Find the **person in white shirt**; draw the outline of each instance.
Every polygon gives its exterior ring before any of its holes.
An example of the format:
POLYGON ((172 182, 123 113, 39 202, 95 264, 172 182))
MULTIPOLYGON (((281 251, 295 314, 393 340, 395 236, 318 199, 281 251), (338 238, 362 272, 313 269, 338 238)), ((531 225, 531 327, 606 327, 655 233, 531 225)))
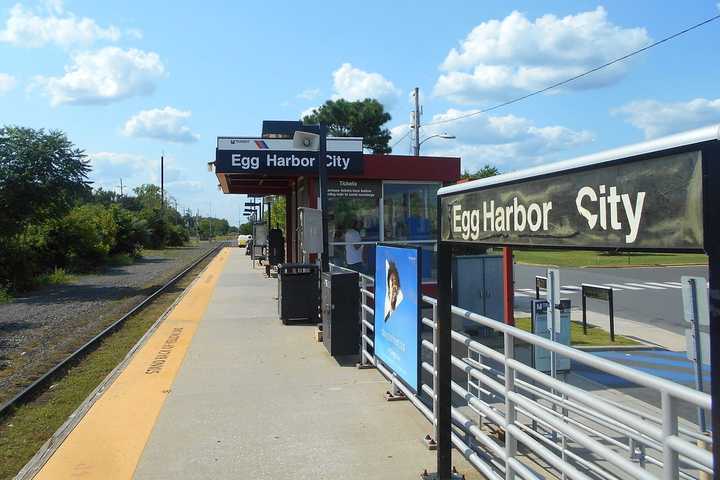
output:
POLYGON ((363 271, 363 258, 362 260, 363 246, 358 242, 361 242, 361 237, 358 229, 361 228, 361 222, 357 220, 354 220, 351 227, 347 229, 344 235, 344 241, 346 244, 346 263, 348 268, 361 272, 363 271))

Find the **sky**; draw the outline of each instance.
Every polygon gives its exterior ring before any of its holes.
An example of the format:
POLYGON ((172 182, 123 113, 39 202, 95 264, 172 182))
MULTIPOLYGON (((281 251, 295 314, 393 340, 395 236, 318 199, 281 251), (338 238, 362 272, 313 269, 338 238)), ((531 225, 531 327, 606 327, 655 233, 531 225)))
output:
MULTIPOLYGON (((262 120, 294 120, 329 99, 378 98, 392 116, 393 154, 410 154, 409 130, 412 88, 419 87, 423 112, 421 124, 448 120, 516 98, 583 72, 720 14, 720 3, 716 1, 514 1, 389 1, 337 2, 176 0, 105 2, 78 0, 0 1, 0 124, 62 130, 90 159, 94 186, 119 192, 121 178, 125 192, 143 183, 159 183, 161 154, 165 158, 165 186, 180 208, 224 218, 236 225, 244 197, 218 192, 216 176, 207 170, 207 162, 213 161, 217 135, 260 136, 262 120)), ((506 172, 592 153, 720 122, 719 61, 720 19, 568 85, 491 112, 421 128, 421 139, 445 132, 456 139, 433 138, 422 144, 422 155, 459 156, 468 171, 489 163, 506 172)))

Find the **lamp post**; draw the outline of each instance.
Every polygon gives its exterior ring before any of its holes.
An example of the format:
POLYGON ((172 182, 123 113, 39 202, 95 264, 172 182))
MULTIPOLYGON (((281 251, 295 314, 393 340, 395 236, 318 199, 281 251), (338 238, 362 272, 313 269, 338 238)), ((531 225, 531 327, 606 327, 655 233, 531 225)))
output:
POLYGON ((455 139, 456 137, 457 136, 446 134, 448 133, 444 133, 442 134, 435 134, 428 137, 419 142, 417 148, 417 153, 419 156, 420 150, 420 146, 427 141, 433 138, 451 139, 455 139))

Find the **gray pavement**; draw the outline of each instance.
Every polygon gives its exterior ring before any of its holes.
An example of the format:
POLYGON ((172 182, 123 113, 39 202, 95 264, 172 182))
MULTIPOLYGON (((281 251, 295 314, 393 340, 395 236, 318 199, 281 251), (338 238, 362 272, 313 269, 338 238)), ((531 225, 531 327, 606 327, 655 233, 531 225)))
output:
MULTIPOLYGON (((219 478, 276 479, 416 479, 424 467, 432 472, 435 461, 434 453, 427 450, 421 440, 430 430, 430 425, 409 402, 386 402, 382 396, 389 385, 378 372, 341 365, 328 355, 322 344, 314 341, 314 327, 306 325, 283 326, 276 315, 275 280, 265 279, 260 270, 252 270, 248 259, 239 249, 232 249, 229 260, 142 456, 135 474, 135 479, 215 479, 219 478)), ((481 478, 456 452, 455 465, 470 479, 481 478)))
MULTIPOLYGON (((681 267, 613 268, 560 268, 560 284, 565 287, 562 297, 570 298, 574 307, 581 307, 581 295, 571 287, 579 287, 581 283, 590 283, 609 286, 615 289, 615 316, 626 320, 656 328, 679 335, 684 335, 685 323, 683 318, 682 295, 679 285, 681 276, 686 275, 708 277, 707 267, 685 266, 681 267)), ((535 275, 545 275, 548 268, 523 265, 515 265, 515 306, 522 311, 529 311, 529 299, 534 286, 535 275)), ((594 300, 588 300, 588 310, 603 314, 607 312, 607 303, 594 300)))

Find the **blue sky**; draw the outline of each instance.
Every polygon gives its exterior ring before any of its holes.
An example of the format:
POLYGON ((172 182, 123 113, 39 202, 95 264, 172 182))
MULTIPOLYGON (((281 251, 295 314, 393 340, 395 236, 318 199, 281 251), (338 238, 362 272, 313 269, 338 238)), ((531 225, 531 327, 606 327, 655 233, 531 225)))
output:
MULTIPOLYGON (((412 87, 420 87, 425 123, 455 117, 529 92, 581 72, 720 13, 718 1, 647 1, 461 2, 364 1, 341 5, 337 2, 161 1, 90 2, 82 0, 0 1, 0 123, 62 130, 91 157, 95 184, 115 189, 122 177, 127 188, 159 180, 159 156, 165 152, 167 188, 180 206, 237 221, 242 198, 219 193, 215 176, 207 172, 218 135, 257 135, 263 119, 293 119, 330 98, 379 97, 393 116, 390 126, 396 142, 407 132, 412 87)), ((570 86, 485 114, 422 129, 422 137, 445 131, 458 137, 454 140, 432 139, 423 145, 423 154, 462 156, 463 168, 474 169, 488 162, 508 171, 606 149, 720 121, 718 45, 720 41, 719 20, 570 86)), ((393 153, 408 154, 408 138, 398 142, 393 153)))

